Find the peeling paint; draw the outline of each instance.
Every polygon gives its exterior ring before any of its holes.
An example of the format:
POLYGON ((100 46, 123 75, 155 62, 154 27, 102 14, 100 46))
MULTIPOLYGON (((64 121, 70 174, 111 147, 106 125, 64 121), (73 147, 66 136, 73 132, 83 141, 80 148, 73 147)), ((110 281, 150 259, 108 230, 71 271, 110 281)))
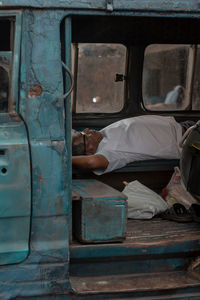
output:
MULTIPOLYGON (((143 1, 129 0, 113 0, 109 13, 106 9, 106 0, 85 0, 81 1, 57 0, 43 0, 7 0, 0 2, 5 7, 19 7, 23 15, 20 66, 20 91, 19 114, 10 114, 9 118, 13 125, 20 120, 19 115, 23 118, 27 132, 24 137, 30 150, 32 187, 29 183, 26 186, 32 198, 27 215, 31 217, 31 229, 23 223, 18 227, 22 232, 28 229, 28 234, 26 240, 26 252, 19 258, 22 263, 2 266, 0 268, 0 297, 5 300, 17 297, 24 297, 35 296, 39 299, 45 295, 53 295, 61 299, 59 293, 63 293, 65 299, 71 299, 69 273, 70 206, 71 166, 65 142, 65 126, 63 92, 63 77, 61 63, 60 25, 66 14, 90 14, 94 11, 96 15, 114 16, 118 14, 130 17, 134 14, 151 16, 156 14, 161 17, 170 14, 171 18, 179 17, 185 14, 190 17, 199 16, 199 2, 193 0, 189 1, 177 0, 147 0, 143 1), (36 7, 41 9, 31 9, 30 7, 36 7)), ((115 272, 116 264, 108 265, 114 260, 122 268, 124 261, 132 259, 129 270, 130 274, 132 265, 139 272, 152 269, 156 264, 155 272, 163 262, 162 270, 166 271, 169 267, 180 268, 188 264, 192 252, 199 251, 199 234, 195 233, 193 241, 189 235, 186 237, 175 235, 171 238, 163 238, 158 242, 155 237, 150 240, 142 239, 136 241, 127 236, 127 240, 122 243, 83 246, 77 243, 71 247, 71 258, 85 263, 77 271, 89 271, 91 263, 86 264, 85 260, 97 260, 98 267, 103 265, 104 277, 97 279, 97 286, 108 285, 108 281, 105 280, 105 272, 115 272), (160 256, 174 256, 167 266, 163 258, 159 266, 156 265, 160 256), (179 257, 180 247, 182 248, 182 258, 179 257), (107 264, 102 264, 104 257, 107 264), (146 254, 146 260, 142 259, 146 254)), ((122 229, 116 226, 122 218, 117 213, 120 207, 113 198, 103 199, 102 191, 94 187, 92 193, 97 192, 94 198, 86 203, 85 214, 86 222, 90 221, 93 226, 90 230, 90 237, 87 241, 93 241, 97 234, 96 227, 97 221, 102 236, 108 238, 111 231, 111 226, 117 240, 125 239, 125 230, 118 232, 122 229), (109 214, 99 217, 99 213, 105 211, 109 214), (106 211, 109 201, 114 204, 106 211), (103 223, 111 224, 105 228, 103 223), (92 216, 88 217, 89 211, 92 216), (113 212, 114 218, 110 217, 113 212)), ((13 214, 19 209, 24 196, 22 192, 22 197, 18 197, 16 205, 10 206, 13 214)), ((11 132, 0 132, 3 137, 9 139, 13 138, 11 132)), ((21 182, 23 184, 30 174, 26 167, 26 171, 21 182)), ((3 196, 1 197, 4 208, 3 213, 7 213, 3 196)), ((17 190, 17 174, 13 186, 17 190)), ((106 299, 107 295, 100 295, 98 299, 106 299)), ((82 281, 82 286, 87 287, 88 282, 82 281)), ((15 132, 15 139, 19 139, 19 134, 15 132)), ((70 122, 70 116, 66 115, 66 120, 70 122)), ((9 262, 13 262, 13 256, 9 257, 9 262)), ((84 195, 91 196, 87 190, 84 195)), ((16 159, 20 161, 18 156, 15 151, 16 159)), ((13 249, 13 242, 8 250, 13 249)), ((109 296, 114 299, 117 294, 109 296)), ((20 148, 20 142, 15 145, 20 148)), ((26 151, 21 146, 21 152, 26 151)), ((122 220, 126 220, 125 213, 122 220)), ((16 169, 22 167, 15 165, 16 169)), ((79 282, 76 277, 75 284, 79 282)), ((9 232, 6 227, 4 232, 9 232)), ((97 241, 102 241, 101 236, 97 241)), ((137 288, 129 284, 131 288, 137 288)), ((113 237, 109 240, 113 242, 113 237)), ((94 270, 90 278, 94 275, 94 270)))
POLYGON ((65 145, 64 141, 57 141, 53 140, 52 143, 53 149, 57 151, 59 154, 63 154, 65 149, 65 145))
POLYGON ((42 88, 40 84, 35 84, 34 86, 29 89, 28 97, 30 98, 34 98, 40 96, 42 93, 42 88))

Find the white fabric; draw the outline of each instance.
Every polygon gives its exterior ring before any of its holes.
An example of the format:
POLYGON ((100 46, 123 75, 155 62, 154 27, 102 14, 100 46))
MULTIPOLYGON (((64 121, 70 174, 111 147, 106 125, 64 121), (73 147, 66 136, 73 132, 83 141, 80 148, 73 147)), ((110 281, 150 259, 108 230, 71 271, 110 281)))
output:
POLYGON ((164 103, 167 104, 173 104, 177 102, 181 92, 183 92, 183 87, 179 85, 175 87, 175 89, 169 92, 168 93, 167 95, 164 103))
POLYGON ((136 181, 131 182, 124 188, 123 192, 128 198, 128 218, 135 219, 150 219, 156 215, 160 213, 165 211, 168 207, 167 203, 162 199, 162 197, 157 194, 153 191, 142 184, 136 180, 136 181))
POLYGON ((96 154, 100 154, 107 158, 109 164, 106 170, 95 170, 94 173, 98 175, 120 168, 131 162, 152 159, 176 159, 180 157, 180 150, 179 145, 182 135, 182 129, 181 125, 177 123, 173 117, 166 117, 151 115, 146 116, 140 116, 121 120, 108 126, 101 131, 103 138, 98 147, 96 154))

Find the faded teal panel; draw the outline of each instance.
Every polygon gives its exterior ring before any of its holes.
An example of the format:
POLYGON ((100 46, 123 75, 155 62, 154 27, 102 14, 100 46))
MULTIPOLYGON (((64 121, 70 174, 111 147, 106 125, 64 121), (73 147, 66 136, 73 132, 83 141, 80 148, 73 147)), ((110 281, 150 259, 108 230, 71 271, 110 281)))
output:
POLYGON ((33 217, 31 227, 30 249, 29 256, 24 261, 19 264, 0 266, 0 298, 5 299, 14 299, 16 296, 23 295, 27 300, 28 296, 39 295, 42 299, 42 295, 53 294, 53 295, 58 294, 63 291, 69 291, 69 285, 68 274, 69 270, 68 259, 68 248, 69 248, 67 236, 68 236, 67 216, 51 216, 49 217, 33 217))
POLYGON ((5 264, 15 263, 23 261, 27 256, 29 250, 28 245, 28 241, 30 226, 30 218, 28 215, 28 217, 6 218, 0 218, 0 265, 5 264))
MULTIPOLYGON (((164 0, 166 1, 160 0, 112 0, 114 9, 137 9, 135 10, 142 9, 161 9, 165 10, 170 8, 174 10, 185 9, 192 10, 190 9, 196 10, 199 8, 198 1, 194 0, 164 0)), ((34 0, 2 0, 2 5, 9 6, 14 5, 21 6, 38 7, 42 8, 47 7, 53 8, 54 7, 72 8, 87 9, 96 9, 101 10, 107 8, 105 0, 92 0, 94 1, 84 0, 80 1, 60 0, 55 1, 53 0, 46 0, 42 1, 34 0)))
POLYGON ((70 154, 66 148, 64 127, 65 123, 64 115, 63 84, 63 76, 61 64, 60 25, 65 12, 60 11, 46 11, 38 10, 36 11, 25 11, 23 15, 22 59, 21 70, 21 78, 22 82, 20 96, 20 105, 19 109, 26 123, 29 133, 32 162, 33 198, 33 216, 66 214, 69 206, 69 194, 67 194, 67 179, 71 177, 70 165, 67 162, 70 154), (41 95, 34 97, 30 97, 29 90, 36 84, 40 84, 42 91, 41 95))
MULTIPOLYGON (((68 273, 68 257, 69 247, 68 243, 69 231, 69 218, 68 213, 70 197, 67 187, 68 178, 71 176, 70 167, 67 162, 69 155, 66 146, 64 125, 65 121, 64 117, 63 82, 63 77, 61 63, 60 26, 64 12, 51 10, 45 11, 40 10, 34 11, 30 11, 26 10, 23 14, 23 26, 21 66, 21 82, 19 110, 26 124, 29 133, 32 169, 32 230, 30 238, 30 251, 28 259, 26 261, 28 265, 35 264, 35 273, 40 271, 42 263, 51 262, 58 263, 65 262, 65 272, 68 273), (42 90, 41 95, 30 97, 29 90, 36 84, 40 85, 42 90)), ((41 286, 41 290, 48 294, 51 289, 50 286, 41 286)), ((50 264, 47 268, 54 270, 54 266, 50 264)), ((58 273, 57 280, 59 282, 60 275, 58 273)), ((62 284, 64 285, 64 278, 62 278, 62 284)), ((61 283, 59 283, 58 290, 61 283)))
POLYGON ((25 11, 23 15, 23 26, 21 66, 21 80, 20 103, 19 109, 27 125, 30 139, 64 139, 64 101, 62 97, 63 93, 63 79, 61 61, 60 27, 64 12, 58 11, 46 11, 38 10, 36 11, 25 11), (34 85, 40 85, 41 89, 41 93, 32 97, 30 94, 30 89, 34 87, 34 85))
POLYGON ((65 261, 68 259, 68 247, 69 242, 66 237, 68 232, 67 218, 66 214, 62 216, 58 216, 42 217, 33 218, 33 223, 32 228, 33 230, 31 238, 31 242, 33 247, 37 252, 40 256, 40 261, 44 263, 48 262, 53 259, 56 263, 59 259, 65 261))
POLYGON ((24 117, 26 122, 29 127, 29 131, 32 138, 45 138, 50 137, 59 139, 63 138, 63 116, 62 112, 63 106, 63 100, 57 99, 51 94, 44 93, 41 97, 32 98, 30 99, 26 98, 26 103, 23 103, 22 106, 24 117))
POLYGON ((120 241, 125 239, 127 220, 127 205, 126 196, 113 188, 97 180, 88 180, 73 180, 72 185, 72 190, 80 196, 82 200, 73 200, 73 206, 74 224, 73 222, 75 236, 81 241, 86 243, 105 242, 120 241))
POLYGON ((68 9, 69 13, 82 14, 101 14, 120 15, 124 13, 131 15, 138 15, 153 16, 166 17, 164 16, 174 17, 174 14, 178 16, 187 17, 199 17, 200 13, 200 4, 198 0, 134 0, 114 0, 110 1, 100 0, 80 0, 82 1, 74 0, 75 1, 67 0, 25 0, 1 0, 1 6, 7 8, 14 6, 17 7, 32 7, 44 9, 47 8, 55 9, 53 8, 61 8, 68 9))
POLYGON ((9 6, 13 5, 16 6, 40 7, 42 8, 49 7, 51 8, 56 7, 79 8, 94 8, 98 9, 106 7, 105 6, 105 0, 95 0, 91 1, 85 0, 78 1, 64 0, 56 0, 58 1, 50 0, 6 0, 2 0, 2 5, 9 6))
POLYGON ((125 237, 127 217, 125 201, 99 200, 95 201, 95 200, 87 200, 82 202, 82 239, 88 242, 98 241, 102 241, 123 240, 125 237))
POLYGON ((31 141, 32 157, 32 162, 33 166, 32 170, 33 174, 33 216, 41 216, 56 215, 65 214, 68 212, 69 200, 66 195, 65 191, 67 183, 66 176, 66 169, 65 144, 63 140, 53 141, 42 140, 40 141, 31 141))
POLYGON ((24 125, 17 115, 11 117, 6 114, 2 114, 0 120, 0 264, 15 263, 24 260, 28 253, 29 247, 28 245, 29 241, 30 222, 31 206, 31 190, 30 167, 29 149, 26 130, 24 125))

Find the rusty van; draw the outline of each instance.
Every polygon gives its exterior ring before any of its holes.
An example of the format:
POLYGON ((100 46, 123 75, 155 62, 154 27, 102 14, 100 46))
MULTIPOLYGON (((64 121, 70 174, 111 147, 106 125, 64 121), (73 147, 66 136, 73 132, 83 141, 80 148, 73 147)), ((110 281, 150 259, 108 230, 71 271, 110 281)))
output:
POLYGON ((130 164, 123 168, 101 176, 73 169, 71 161, 71 129, 95 128, 100 129, 120 119, 134 116, 156 114, 175 117, 178 123, 189 119, 195 121, 200 120, 200 0, 92 0, 73 1, 65 0, 0 0, 0 215, 0 300, 17 299, 70 299, 200 299, 200 223, 179 223, 163 220, 158 217, 151 220, 127 220, 127 201, 123 193, 123 181, 129 182, 136 179, 158 193, 164 188, 169 181, 175 166, 179 165, 179 160, 148 160, 130 164), (166 104, 166 97, 176 86, 181 86, 184 92, 176 103, 166 104))

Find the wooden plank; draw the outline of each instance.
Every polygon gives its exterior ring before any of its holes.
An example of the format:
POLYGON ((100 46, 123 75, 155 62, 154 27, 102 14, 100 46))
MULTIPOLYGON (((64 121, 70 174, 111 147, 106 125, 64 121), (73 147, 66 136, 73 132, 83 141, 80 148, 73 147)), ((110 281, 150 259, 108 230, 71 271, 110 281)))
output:
POLYGON ((71 276, 70 279, 72 286, 73 291, 77 294, 81 295, 110 293, 143 292, 149 292, 162 290, 163 291, 191 287, 200 287, 200 283, 199 280, 193 277, 187 272, 183 272, 169 272, 151 273, 133 274, 122 276, 114 275, 110 276, 86 277, 79 277, 71 276))

